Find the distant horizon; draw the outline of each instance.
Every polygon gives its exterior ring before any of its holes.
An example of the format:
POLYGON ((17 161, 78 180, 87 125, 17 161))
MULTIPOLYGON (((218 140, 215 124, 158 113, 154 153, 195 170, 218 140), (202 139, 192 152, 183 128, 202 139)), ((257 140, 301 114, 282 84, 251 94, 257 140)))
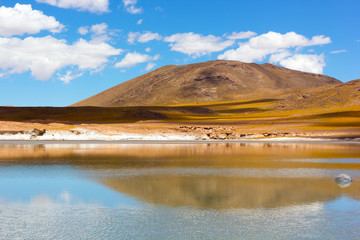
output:
POLYGON ((360 7, 360 1, 346 0, 341 2, 321 0, 317 1, 308 0, 293 2, 282 0, 271 2, 263 0, 254 2, 209 0, 190 1, 184 0, 180 2, 159 0, 150 1, 140 0, 90 0, 78 2, 42 0, 9 0, 0 4, 0 106, 46 106, 65 107, 126 81, 167 65, 182 65, 216 60, 220 59, 259 63, 269 63, 291 69, 326 75, 344 82, 360 79, 360 32, 354 30, 353 24, 360 21, 360 17, 357 11, 360 7))

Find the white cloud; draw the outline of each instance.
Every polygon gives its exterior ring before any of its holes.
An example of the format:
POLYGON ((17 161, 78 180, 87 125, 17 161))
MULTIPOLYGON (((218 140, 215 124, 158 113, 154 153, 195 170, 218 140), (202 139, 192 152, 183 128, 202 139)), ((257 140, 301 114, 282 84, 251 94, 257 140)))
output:
POLYGON ((157 33, 153 33, 149 31, 145 31, 144 33, 136 32, 129 32, 128 37, 128 41, 130 44, 134 44, 136 41, 139 42, 143 43, 148 42, 154 40, 161 40, 162 38, 162 36, 157 33))
POLYGON ((215 52, 221 51, 230 46, 235 42, 232 40, 224 40, 220 37, 217 37, 212 35, 204 36, 200 34, 196 34, 192 32, 187 33, 179 33, 169 36, 164 39, 165 42, 170 42, 170 46, 172 51, 177 51, 189 55, 193 57, 198 57, 215 52))
POLYGON ((132 14, 138 14, 142 13, 143 9, 142 11, 142 8, 138 8, 133 5, 132 5, 128 7, 126 7, 127 12, 131 13, 132 14))
POLYGON ((247 39, 257 35, 257 33, 250 31, 246 31, 248 32, 234 32, 230 35, 225 38, 232 40, 243 39, 247 39))
POLYGON ((249 44, 252 48, 265 49, 277 49, 295 47, 301 47, 318 45, 330 43, 330 38, 322 35, 312 37, 312 39, 309 39, 304 36, 298 34, 294 32, 290 32, 285 34, 282 34, 274 32, 268 32, 268 33, 260 35, 249 40, 249 44))
POLYGON ((125 6, 135 5, 137 2, 137 0, 123 0, 124 7, 125 6))
POLYGON ((143 10, 140 6, 140 8, 135 7, 136 3, 137 5, 137 0, 123 0, 124 8, 125 6, 126 11, 132 14, 139 14, 143 12, 143 10))
POLYGON ((145 50, 146 52, 150 52, 151 50, 150 46, 149 48, 148 46, 145 50))
POLYGON ((146 54, 142 54, 135 52, 131 53, 129 53, 119 62, 115 64, 115 67, 120 68, 129 68, 136 65, 136 64, 153 61, 159 59, 160 55, 156 55, 153 57, 146 54))
POLYGON ((152 62, 148 63, 145 69, 147 71, 148 71, 154 68, 156 65, 155 63, 150 63, 152 62))
POLYGON ((82 72, 78 73, 75 73, 75 74, 71 71, 69 70, 65 72, 67 73, 63 75, 59 74, 58 75, 58 79, 64 83, 65 84, 71 83, 69 82, 74 79, 82 76, 83 74, 82 72))
POLYGON ((334 54, 347 52, 348 51, 344 49, 342 50, 331 51, 330 53, 334 54))
MULTIPOLYGON (((76 67, 78 71, 96 71, 102 69, 109 60, 109 56, 118 55, 123 51, 120 49, 116 49, 108 44, 103 42, 101 43, 89 42, 83 39, 80 39, 76 42, 70 45, 64 40, 57 39, 51 36, 46 37, 38 38, 30 37, 23 39, 13 37, 13 38, 0 38, 0 68, 3 74, 8 74, 23 73, 30 70, 32 75, 39 80, 47 80, 57 71, 69 66, 76 67)), ((72 76, 70 73, 68 79, 72 76)), ((67 81, 65 77, 63 81, 67 81)))
POLYGON ((91 33, 91 41, 97 43, 105 42, 110 40, 111 39, 109 35, 109 34, 113 34, 108 30, 108 25, 105 23, 99 23, 101 24, 97 24, 90 26, 92 27, 86 26, 81 27, 78 29, 78 33, 82 34, 80 35, 85 35, 89 33, 91 33))
POLYGON ((296 70, 315 73, 322 74, 323 72, 323 67, 325 67, 324 55, 323 54, 319 55, 301 54, 295 54, 295 55, 285 58, 278 63, 284 67, 296 70))
POLYGON ((316 73, 322 73, 322 69, 325 65, 323 55, 310 55, 298 54, 302 47, 313 46, 331 43, 330 38, 322 35, 312 37, 311 40, 294 32, 291 32, 284 34, 273 32, 269 32, 249 39, 249 42, 239 43, 239 48, 229 50, 218 56, 218 59, 231 60, 237 60, 245 62, 263 61, 266 57, 270 56, 270 62, 277 63, 285 67, 305 71, 310 71, 316 73), (309 64, 314 64, 314 66, 310 68, 309 64), (293 49, 294 53, 290 53, 293 49))
POLYGON ((104 42, 110 40, 110 38, 108 35, 108 26, 106 23, 102 23, 100 24, 96 24, 91 26, 90 31, 91 33, 92 31, 92 41, 97 42, 104 42))
POLYGON ((282 60, 292 55, 288 50, 284 50, 280 51, 271 55, 269 59, 269 62, 272 63, 277 63, 282 60))
POLYGON ((253 48, 248 44, 243 44, 237 49, 233 49, 229 50, 222 54, 218 56, 218 59, 225 60, 236 60, 251 63, 249 62, 257 61, 261 61, 268 55, 274 52, 274 53, 278 50, 267 49, 257 48, 253 48))
POLYGON ((96 24, 91 26, 90 31, 96 35, 102 35, 107 33, 107 31, 108 25, 106 23, 102 23, 100 24, 96 24))
POLYGON ((57 21, 54 17, 45 15, 40 11, 32 9, 31 5, 16 4, 13 8, 9 7, 1 6, 0 9, 0 36, 11 37, 9 36, 28 34, 34 34, 38 33, 42 30, 47 30, 53 33, 58 33, 65 27, 57 21))
POLYGON ((36 0, 36 2, 42 3, 46 3, 50 5, 68 9, 70 8, 72 9, 76 9, 80 11, 87 11, 95 13, 101 13, 108 12, 109 1, 107 0, 36 0))
POLYGON ((142 34, 140 34, 137 41, 143 43, 154 40, 161 40, 162 38, 158 33, 154 33, 147 31, 142 34))
POLYGON ((131 44, 134 44, 138 37, 140 33, 138 32, 130 32, 128 33, 128 37, 127 41, 131 44))
POLYGON ((239 48, 226 51, 225 53, 218 56, 219 59, 233 60, 237 60, 246 62, 261 61, 270 54, 276 53, 285 49, 298 47, 302 47, 319 45, 326 44, 331 42, 330 38, 322 35, 313 37, 309 39, 301 35, 291 32, 284 34, 273 32, 270 32, 251 38, 248 42, 239 44, 239 48))
POLYGON ((143 20, 144 19, 139 19, 137 22, 138 25, 142 24, 143 20))
POLYGON ((79 27, 78 29, 78 33, 82 35, 85 35, 89 33, 89 27, 87 26, 82 26, 84 27, 79 27))

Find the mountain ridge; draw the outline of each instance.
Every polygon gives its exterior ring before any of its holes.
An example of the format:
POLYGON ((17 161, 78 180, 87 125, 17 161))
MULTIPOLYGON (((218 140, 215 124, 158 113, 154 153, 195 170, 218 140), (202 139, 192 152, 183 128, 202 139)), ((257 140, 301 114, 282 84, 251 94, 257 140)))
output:
POLYGON ((215 61, 204 62, 185 65, 167 65, 145 74, 124 82, 88 98, 76 103, 70 106, 128 107, 129 106, 145 106, 178 105, 184 104, 239 100, 250 98, 256 98, 265 94, 269 96, 290 90, 300 89, 299 90, 330 85, 343 83, 334 78, 319 74, 309 73, 289 69, 273 65, 268 63, 260 64, 226 60, 217 60, 215 61))

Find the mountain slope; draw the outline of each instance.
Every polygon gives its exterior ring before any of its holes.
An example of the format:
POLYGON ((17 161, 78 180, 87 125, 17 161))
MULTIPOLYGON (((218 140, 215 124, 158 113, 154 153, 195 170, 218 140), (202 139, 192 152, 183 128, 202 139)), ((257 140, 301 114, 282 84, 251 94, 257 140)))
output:
POLYGON ((77 103, 71 106, 95 106, 108 107, 131 106, 168 105, 224 101, 229 101, 237 99, 255 98, 295 89, 305 89, 333 84, 337 84, 342 83, 338 80, 324 75, 308 73, 292 70, 270 64, 266 64, 244 63, 236 61, 222 61, 218 60, 208 62, 192 64, 180 66, 171 65, 163 67, 141 76, 120 84, 91 97, 77 103))
POLYGON ((314 88, 291 92, 287 94, 281 96, 282 101, 280 103, 281 107, 288 110, 293 109, 302 110, 300 109, 319 108, 324 109, 352 107, 360 107, 360 79, 345 83, 337 84, 314 88))

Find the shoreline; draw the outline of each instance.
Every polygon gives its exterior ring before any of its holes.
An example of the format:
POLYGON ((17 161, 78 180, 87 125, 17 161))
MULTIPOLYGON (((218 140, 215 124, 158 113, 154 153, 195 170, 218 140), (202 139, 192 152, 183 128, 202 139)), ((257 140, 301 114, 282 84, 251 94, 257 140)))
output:
POLYGON ((339 139, 319 138, 283 138, 279 137, 279 138, 248 139, 228 140, 0 140, 0 145, 35 145, 58 144, 68 145, 77 144, 97 144, 101 145, 112 144, 116 145, 117 144, 178 144, 210 144, 233 143, 244 143, 248 144, 255 143, 283 144, 345 144, 360 144, 360 140, 339 139))
POLYGON ((278 126, 250 128, 247 126, 223 126, 179 124, 178 123, 168 124, 156 122, 143 122, 127 124, 104 124, 106 125, 92 124, 68 125, 55 123, 49 124, 44 124, 0 121, 0 145, 29 144, 179 144, 190 144, 199 143, 203 144, 212 143, 347 143, 360 144, 360 131, 356 129, 330 130, 326 129, 318 130, 306 130, 294 126, 285 128, 278 126))

